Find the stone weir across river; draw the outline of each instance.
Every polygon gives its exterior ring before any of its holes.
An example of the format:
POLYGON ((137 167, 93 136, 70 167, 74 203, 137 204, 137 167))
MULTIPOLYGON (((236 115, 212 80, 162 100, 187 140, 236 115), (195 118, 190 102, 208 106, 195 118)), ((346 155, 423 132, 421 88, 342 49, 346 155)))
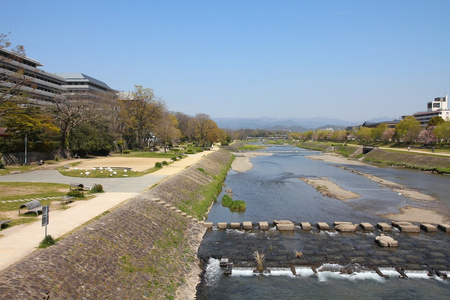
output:
POLYGON ((218 259, 226 258, 236 266, 241 267, 255 267, 256 265, 253 255, 255 251, 265 254, 265 267, 281 267, 304 266, 317 267, 326 263, 332 263, 342 265, 356 264, 368 268, 400 267, 409 270, 435 270, 445 272, 450 271, 450 255, 448 248, 450 237, 448 233, 441 231, 430 233, 425 232, 415 233, 404 233, 396 229, 386 234, 398 241, 398 247, 392 248, 381 247, 375 242, 375 238, 384 232, 377 228, 371 232, 357 231, 352 233, 321 230, 313 227, 311 231, 303 231, 299 225, 293 231, 280 231, 273 227, 268 230, 261 230, 255 225, 251 230, 233 229, 219 229, 215 226, 207 231, 200 247, 199 257, 206 264, 211 257, 218 259))

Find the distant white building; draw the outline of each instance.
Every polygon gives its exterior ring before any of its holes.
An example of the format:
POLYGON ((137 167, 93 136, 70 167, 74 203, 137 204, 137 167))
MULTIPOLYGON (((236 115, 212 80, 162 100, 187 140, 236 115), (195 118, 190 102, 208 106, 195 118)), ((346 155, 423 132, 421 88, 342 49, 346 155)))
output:
POLYGON ((432 102, 428 102, 427 105, 427 111, 423 112, 419 112, 412 115, 421 123, 421 124, 424 128, 428 123, 430 119, 436 116, 438 116, 442 117, 445 121, 450 121, 450 111, 448 108, 448 96, 446 95, 445 97, 441 97, 435 98, 432 102))

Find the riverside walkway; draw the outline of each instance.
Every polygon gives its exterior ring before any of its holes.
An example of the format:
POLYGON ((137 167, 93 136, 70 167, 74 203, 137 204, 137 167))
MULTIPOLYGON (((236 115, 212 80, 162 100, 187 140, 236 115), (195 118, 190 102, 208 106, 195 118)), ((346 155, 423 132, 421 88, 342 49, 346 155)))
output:
MULTIPOLYGON (((114 178, 75 178, 87 186, 92 186, 97 183, 103 185, 105 193, 99 194, 93 199, 85 201, 76 201, 68 205, 69 209, 63 210, 50 211, 49 222, 47 233, 55 239, 68 234, 73 230, 105 212, 138 195, 146 189, 172 175, 176 174, 216 150, 216 149, 192 155, 177 161, 153 173, 140 177, 114 178)), ((0 271, 24 258, 35 250, 44 237, 45 233, 44 229, 41 225, 41 215, 36 222, 11 227, 0 232, 0 271)), ((61 175, 57 170, 39 170, 25 173, 0 176, 0 182, 44 182, 70 184, 74 178, 61 175)), ((101 159, 97 160, 101 163, 101 159)))

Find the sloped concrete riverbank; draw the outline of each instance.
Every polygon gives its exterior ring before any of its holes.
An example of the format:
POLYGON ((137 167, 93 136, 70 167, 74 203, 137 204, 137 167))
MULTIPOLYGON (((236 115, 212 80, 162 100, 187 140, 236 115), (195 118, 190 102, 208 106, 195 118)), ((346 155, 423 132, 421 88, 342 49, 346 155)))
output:
POLYGON ((134 198, 117 208, 77 230, 50 248, 38 250, 0 273, 0 293, 3 299, 162 299, 170 298, 193 299, 198 278, 195 274, 199 272, 197 256, 197 250, 206 228, 190 216, 194 214, 194 208, 205 200, 202 193, 203 187, 218 184, 217 176, 229 168, 231 154, 224 150, 218 150, 182 172, 167 179, 155 187, 134 198), (163 199, 168 206, 157 203, 156 199, 163 199), (177 207, 186 210, 185 214, 178 212, 177 207))

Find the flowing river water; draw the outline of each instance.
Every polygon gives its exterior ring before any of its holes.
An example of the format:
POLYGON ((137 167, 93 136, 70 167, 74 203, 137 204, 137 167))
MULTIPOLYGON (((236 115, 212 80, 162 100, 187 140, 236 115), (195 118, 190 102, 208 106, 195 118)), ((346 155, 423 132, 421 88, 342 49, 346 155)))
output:
MULTIPOLYGON (((199 251, 199 257, 205 261, 206 271, 197 293, 197 299, 404 299, 449 299, 450 291, 449 280, 435 275, 429 276, 426 270, 439 270, 449 274, 450 256, 450 239, 448 234, 442 232, 434 233, 407 234, 394 230, 390 235, 399 241, 399 248, 380 248, 373 240, 380 232, 337 233, 333 231, 323 232, 316 229, 305 233, 298 225, 294 232, 280 232, 272 228, 267 231, 260 231, 255 225, 251 231, 236 229, 219 230, 215 228, 207 231, 199 251), (265 265, 272 273, 264 275, 254 275, 253 270, 256 265, 252 255, 256 251, 265 254, 265 265), (231 276, 226 276, 219 264, 219 258, 228 258, 235 264, 231 276), (409 279, 401 279, 395 268, 400 266, 406 270, 409 279), (388 278, 382 278, 370 266, 377 266, 388 278), (303 257, 295 258, 296 251, 302 252, 303 257), (311 267, 315 265, 315 273, 311 267)), ((401 207, 410 206, 448 210, 450 206, 450 177, 405 169, 354 165, 348 165, 346 169, 334 164, 308 158, 318 152, 287 146, 271 146, 264 152, 271 152, 271 156, 257 156, 251 159, 253 168, 245 172, 229 171, 223 191, 210 211, 207 221, 215 223, 252 221, 254 225, 261 221, 290 220, 297 224, 301 222, 326 222, 331 225, 335 221, 348 221, 356 224, 367 222, 373 224, 392 221, 379 216, 388 213, 399 213, 401 207), (344 189, 357 193, 362 197, 344 201, 324 196, 299 178, 319 178, 324 176, 344 189), (408 198, 348 169, 371 174, 417 190, 439 200, 422 202, 408 198), (221 205, 222 196, 231 190, 234 200, 243 200, 247 203, 245 212, 233 212, 221 205)))

